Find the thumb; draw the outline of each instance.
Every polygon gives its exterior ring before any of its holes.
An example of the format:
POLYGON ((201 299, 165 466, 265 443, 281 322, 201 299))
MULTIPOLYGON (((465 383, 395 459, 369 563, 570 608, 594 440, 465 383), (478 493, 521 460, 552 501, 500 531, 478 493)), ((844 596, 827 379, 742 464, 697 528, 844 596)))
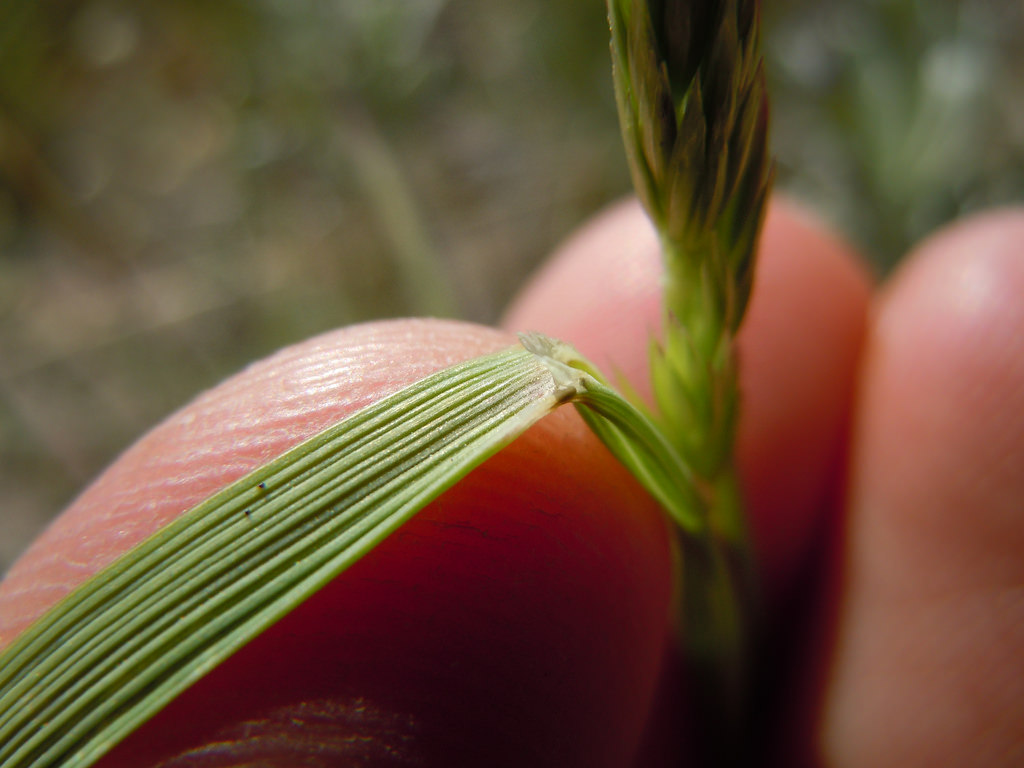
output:
MULTIPOLYGON (((373 552, 174 701, 107 756, 101 765, 302 765, 628 765, 641 738, 668 633, 671 569, 666 527, 657 508, 568 408, 553 413, 442 496, 373 552)), ((394 321, 344 329, 285 350, 206 393, 139 441, 81 496, 16 565, 0 588, 0 630, 7 641, 69 590, 197 501, 352 411, 446 365, 512 344, 512 336, 474 326, 440 321, 394 321)))

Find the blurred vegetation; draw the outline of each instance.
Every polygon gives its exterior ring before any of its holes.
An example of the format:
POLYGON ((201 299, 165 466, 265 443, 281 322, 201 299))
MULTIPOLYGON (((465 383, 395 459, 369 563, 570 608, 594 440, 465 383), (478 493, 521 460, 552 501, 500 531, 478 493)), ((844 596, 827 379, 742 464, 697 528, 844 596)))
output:
MULTIPOLYGON (((629 188, 613 103, 603 3, 598 0, 37 0, 0 1, 0 571, 50 517, 122 447, 172 409, 254 358, 319 331, 369 318, 413 314, 447 315, 491 323, 525 276, 576 224, 629 188)), ((1018 0, 851 0, 826 4, 803 0, 769 0, 764 6, 781 188, 810 202, 886 270, 920 235, 967 211, 1024 197, 1024 9, 1018 0)))

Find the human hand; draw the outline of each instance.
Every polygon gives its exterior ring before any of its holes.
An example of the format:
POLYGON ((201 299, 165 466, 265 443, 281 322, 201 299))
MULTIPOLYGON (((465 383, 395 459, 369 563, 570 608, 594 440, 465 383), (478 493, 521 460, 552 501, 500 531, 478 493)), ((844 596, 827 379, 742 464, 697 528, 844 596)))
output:
MULTIPOLYGON (((937 239, 882 295, 875 320, 865 319, 870 288, 850 253, 787 206, 775 205, 768 219, 757 286, 743 337, 745 409, 738 450, 771 617, 795 594, 809 592, 804 562, 839 527, 844 577, 823 594, 823 617, 836 605, 838 644, 820 636, 823 687, 800 666, 785 686, 816 694, 793 703, 794 744, 810 735, 832 764, 965 764, 987 752, 1012 760, 1014 715, 1021 710, 1020 603, 1012 598, 1022 579, 1019 499, 1024 496, 1019 457, 1024 441, 1024 372, 1018 359, 1023 336, 1022 216, 1005 216, 937 239), (959 393, 970 394, 970 407, 949 407, 959 393)), ((670 566, 665 529, 658 512, 567 408, 560 410, 466 479, 363 561, 172 704, 108 757, 103 765, 146 765, 192 749, 173 765, 226 765, 259 759, 261 765, 627 765, 642 740, 653 755, 666 732, 644 727, 669 647, 670 566)), ((216 388, 146 436, 75 502, 0 585, 0 637, 8 638, 74 584, 210 492, 366 402, 451 362, 508 344, 509 336, 465 325, 421 321, 356 327, 293 347, 216 388)), ((607 214, 570 244, 512 311, 507 324, 516 329, 536 328, 571 340, 607 370, 609 362, 643 386, 646 330, 658 320, 654 238, 634 205, 607 214)), ((655 720, 681 721, 669 703, 655 720)), ((779 645, 798 648, 794 632, 779 645)))

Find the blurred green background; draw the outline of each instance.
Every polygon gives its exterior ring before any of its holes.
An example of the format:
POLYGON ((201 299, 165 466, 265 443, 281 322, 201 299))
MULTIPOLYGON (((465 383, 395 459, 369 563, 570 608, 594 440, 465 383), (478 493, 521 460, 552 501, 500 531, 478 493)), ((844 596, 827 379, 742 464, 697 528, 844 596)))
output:
MULTIPOLYGON (((414 314, 450 315, 491 323, 525 277, 574 226, 629 188, 612 97, 604 6, 599 0, 0 0, 0 572, 56 511, 136 436, 197 392, 273 349, 332 327, 369 318, 414 314)), ((1020 1, 767 0, 763 6, 780 188, 808 201, 868 254, 883 274, 917 237, 963 212, 1024 198, 1024 8, 1020 1)))

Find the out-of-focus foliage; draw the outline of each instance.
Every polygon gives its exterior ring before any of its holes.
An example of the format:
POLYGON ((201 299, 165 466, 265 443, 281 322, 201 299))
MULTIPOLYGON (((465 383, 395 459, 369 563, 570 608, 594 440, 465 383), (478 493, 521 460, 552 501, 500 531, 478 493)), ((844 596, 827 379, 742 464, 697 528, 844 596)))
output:
POLYGON ((1024 199, 1024 45, 1024 5, 1017 0, 868 0, 822 3, 793 0, 764 3, 771 16, 765 45, 772 65, 776 148, 781 162, 781 186, 816 204, 875 260, 880 269, 890 268, 909 246, 942 223, 975 209, 1024 199))
MULTIPOLYGON (((629 187, 611 85, 604 4, 589 0, 0 0, 0 530, 0 570, 52 514, 121 448, 168 411, 252 358, 321 330, 372 317, 428 313, 491 321, 524 277, 575 224, 629 187)), ((1024 196, 1024 53, 1018 43, 1024 11, 1016 0, 966 0, 940 3, 906 0, 777 0, 763 4, 781 186, 809 199, 884 267, 920 234, 964 210, 1024 196)))

